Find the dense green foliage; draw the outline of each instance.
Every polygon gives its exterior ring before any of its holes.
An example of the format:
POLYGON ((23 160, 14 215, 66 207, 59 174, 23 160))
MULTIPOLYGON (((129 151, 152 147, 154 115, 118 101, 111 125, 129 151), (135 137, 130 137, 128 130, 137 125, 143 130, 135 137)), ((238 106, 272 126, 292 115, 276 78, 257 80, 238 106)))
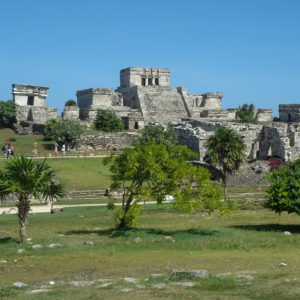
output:
POLYGON ((77 104, 75 100, 71 99, 70 99, 65 102, 65 106, 68 106, 66 107, 71 106, 76 106, 77 104))
POLYGON ((15 106, 14 102, 11 100, 7 101, 0 101, 0 128, 13 128, 13 126, 15 122, 16 115, 15 106))
POLYGON ((146 127, 143 130, 141 137, 138 139, 138 143, 143 144, 150 144, 148 143, 160 144, 168 146, 175 145, 177 141, 176 133, 172 127, 168 127, 166 128, 160 125, 156 126, 152 126, 146 127))
POLYGON ((46 124, 45 131, 46 131, 45 136, 44 136, 46 140, 53 140, 60 144, 65 143, 69 146, 72 146, 76 139, 80 138, 83 132, 83 128, 81 124, 77 121, 73 120, 58 120, 52 119, 46 124))
POLYGON ((238 133, 231 129, 223 127, 220 127, 215 130, 215 134, 209 137, 206 143, 207 153, 205 159, 208 163, 221 168, 223 186, 224 188, 224 197, 227 201, 227 179, 228 175, 234 171, 239 169, 245 157, 244 150, 245 152, 246 146, 242 137, 238 133))
POLYGON ((236 119, 241 122, 244 123, 256 123, 255 115, 255 108, 253 104, 247 105, 249 104, 244 104, 240 107, 239 107, 237 112, 236 113, 236 119))
POLYGON ((277 213, 281 213, 284 211, 291 213, 296 212, 294 213, 300 214, 300 158, 297 161, 291 162, 284 166, 282 166, 270 172, 269 177, 271 184, 267 191, 268 202, 267 206, 272 209, 277 213))
POLYGON ((166 195, 174 195, 174 205, 188 212, 204 208, 208 209, 212 211, 217 208, 221 208, 220 195, 219 185, 211 181, 209 172, 202 168, 196 167, 187 161, 195 154, 183 146, 170 146, 150 144, 138 144, 132 149, 125 149, 124 153, 113 159, 111 170, 113 174, 113 181, 112 188, 121 188, 123 192, 122 206, 116 212, 115 219, 117 227, 124 229, 131 228, 136 225, 136 218, 139 213, 139 208, 136 202, 140 199, 153 199, 159 203, 163 202, 166 195))
POLYGON ((18 216, 20 225, 20 242, 26 242, 26 226, 28 219, 30 207, 30 199, 33 195, 36 199, 44 200, 53 202, 53 200, 64 195, 64 190, 62 185, 56 179, 54 171, 49 167, 45 161, 35 161, 24 156, 20 156, 6 162, 4 168, 0 170, 0 199, 4 198, 10 194, 14 194, 17 199, 18 216))
POLYGON ((96 130, 107 132, 116 132, 124 130, 124 126, 123 122, 115 113, 115 112, 107 110, 98 110, 97 113, 96 118, 94 122, 94 126, 96 130))

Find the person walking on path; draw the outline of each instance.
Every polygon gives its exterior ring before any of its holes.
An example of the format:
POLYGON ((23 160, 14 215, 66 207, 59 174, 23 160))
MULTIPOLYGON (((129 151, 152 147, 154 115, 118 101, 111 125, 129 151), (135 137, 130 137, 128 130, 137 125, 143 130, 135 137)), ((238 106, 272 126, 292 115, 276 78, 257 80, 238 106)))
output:
POLYGON ((32 151, 33 155, 36 156, 38 155, 37 144, 38 143, 34 142, 34 147, 32 151))
POLYGON ((55 142, 54 147, 54 155, 57 156, 58 156, 58 144, 59 143, 55 142))
POLYGON ((62 150, 62 155, 65 156, 66 154, 66 147, 64 143, 62 146, 61 152, 62 150))

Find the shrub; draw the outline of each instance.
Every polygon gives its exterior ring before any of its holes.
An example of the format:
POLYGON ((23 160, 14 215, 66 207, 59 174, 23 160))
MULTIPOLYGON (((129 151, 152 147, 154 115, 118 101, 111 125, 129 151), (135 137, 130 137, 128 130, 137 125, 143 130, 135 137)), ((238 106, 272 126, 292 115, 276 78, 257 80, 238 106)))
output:
POLYGON ((72 106, 76 106, 77 104, 75 100, 71 99, 70 99, 66 101, 65 106, 67 107, 72 106))
POLYGON ((124 125, 122 121, 113 111, 105 110, 98 110, 96 118, 94 122, 95 129, 106 132, 116 132, 124 130, 124 125))
POLYGON ((288 163, 286 166, 282 166, 270 172, 269 177, 271 184, 267 191, 267 195, 268 201, 266 206, 278 213, 285 211, 289 213, 294 213, 300 214, 300 159, 296 160, 296 161, 288 163))

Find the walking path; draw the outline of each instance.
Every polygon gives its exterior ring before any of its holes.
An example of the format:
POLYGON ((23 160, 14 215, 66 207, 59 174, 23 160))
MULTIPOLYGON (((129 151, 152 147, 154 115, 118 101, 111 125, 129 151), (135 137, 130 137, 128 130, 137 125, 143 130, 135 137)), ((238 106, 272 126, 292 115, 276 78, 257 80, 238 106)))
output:
MULTIPOLYGON (((107 206, 107 203, 103 203, 99 204, 71 204, 63 205, 55 204, 54 207, 56 209, 60 209, 72 207, 92 207, 103 206, 107 206)), ((51 205, 50 203, 46 205, 31 206, 30 214, 31 213, 50 213, 51 209, 51 205)), ((1 216, 1 215, 12 214, 17 214, 17 209, 14 205, 14 207, 6 207, 0 208, 0 218, 1 216)), ((158 202, 152 201, 147 201, 149 202, 138 203, 143 205, 148 204, 155 204, 158 202)), ((119 206, 122 204, 120 203, 115 203, 115 205, 119 206)))

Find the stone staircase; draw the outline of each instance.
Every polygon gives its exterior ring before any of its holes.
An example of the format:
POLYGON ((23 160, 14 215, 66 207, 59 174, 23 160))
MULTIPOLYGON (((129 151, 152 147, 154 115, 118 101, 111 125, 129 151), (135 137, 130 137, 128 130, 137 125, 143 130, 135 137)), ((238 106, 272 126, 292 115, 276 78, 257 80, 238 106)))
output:
POLYGON ((188 116, 181 94, 175 89, 167 87, 138 87, 138 94, 141 110, 146 123, 151 122, 157 122, 167 124, 172 121, 179 121, 183 118, 187 118, 188 116))
POLYGON ((106 191, 104 190, 85 190, 81 191, 69 191, 66 196, 65 198, 68 199, 88 199, 99 198, 104 196, 106 191))

